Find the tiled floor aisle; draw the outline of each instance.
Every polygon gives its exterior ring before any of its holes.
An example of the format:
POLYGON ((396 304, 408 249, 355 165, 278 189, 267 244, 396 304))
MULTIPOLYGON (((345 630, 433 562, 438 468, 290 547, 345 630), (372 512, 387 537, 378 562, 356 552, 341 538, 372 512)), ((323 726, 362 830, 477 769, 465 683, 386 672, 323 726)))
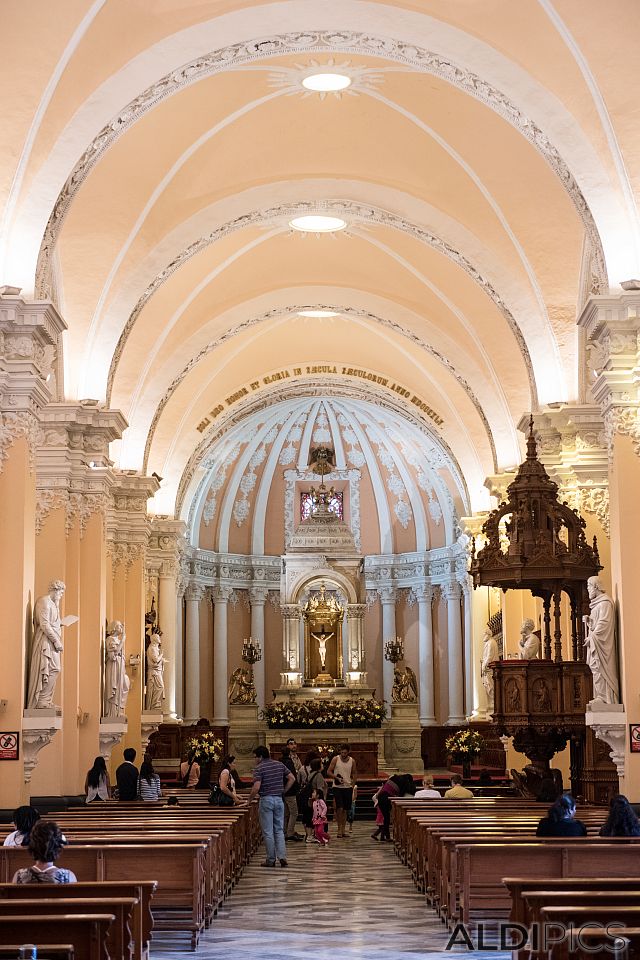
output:
MULTIPOLYGON (((371 823, 355 823, 353 839, 339 840, 332 838, 328 849, 302 843, 287 843, 289 867, 268 869, 259 866, 265 855, 262 848, 255 856, 210 928, 202 937, 195 957, 199 960, 355 960, 401 960, 426 956, 433 960, 453 956, 443 952, 449 935, 413 885, 409 871, 397 859, 390 844, 379 844, 370 839, 371 823)), ((151 960, 172 960, 185 949, 183 943, 172 948, 157 941, 151 960)), ((491 960, 500 960, 509 954, 490 953, 491 960)), ((475 952, 474 960, 483 956, 475 952)))

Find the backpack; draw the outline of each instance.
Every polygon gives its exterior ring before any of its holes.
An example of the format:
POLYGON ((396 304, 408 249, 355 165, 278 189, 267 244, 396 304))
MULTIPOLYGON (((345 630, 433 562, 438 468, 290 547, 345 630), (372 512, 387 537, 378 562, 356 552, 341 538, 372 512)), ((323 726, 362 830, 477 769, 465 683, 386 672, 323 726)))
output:
POLYGON ((311 799, 314 788, 314 780, 321 771, 315 771, 301 788, 298 794, 298 804, 301 809, 309 806, 313 803, 311 799))

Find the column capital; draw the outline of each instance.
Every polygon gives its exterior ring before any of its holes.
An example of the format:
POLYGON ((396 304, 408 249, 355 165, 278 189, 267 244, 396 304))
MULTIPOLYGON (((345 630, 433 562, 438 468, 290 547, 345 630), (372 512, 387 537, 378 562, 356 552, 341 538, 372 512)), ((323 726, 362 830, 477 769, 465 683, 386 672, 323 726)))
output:
POLYGON ((444 597, 448 602, 450 601, 459 600, 461 595, 461 585, 456 581, 450 581, 440 585, 441 590, 444 597))
POLYGON ((282 614, 284 619, 292 619, 296 620, 300 619, 301 613, 301 609, 299 604, 284 604, 281 606, 282 614))
POLYGON ((267 602, 269 592, 267 586, 251 586, 248 591, 250 603, 253 605, 263 605, 267 602))
POLYGON ((185 600, 199 602, 206 596, 206 586, 196 581, 191 581, 187 583, 185 590, 185 600))
POLYGON ((383 586, 378 588, 378 593, 383 604, 395 604, 397 600, 397 590, 395 586, 383 586))
POLYGON ((347 619, 356 618, 361 618, 366 614, 367 606, 366 604, 361 604, 358 603, 354 604, 347 604, 347 619))
POLYGON ((233 592, 233 589, 229 586, 215 585, 212 590, 212 599, 214 604, 227 604, 230 599, 233 592))
POLYGON ((413 586, 412 589, 418 603, 431 603, 435 594, 435 590, 433 584, 419 584, 413 586))

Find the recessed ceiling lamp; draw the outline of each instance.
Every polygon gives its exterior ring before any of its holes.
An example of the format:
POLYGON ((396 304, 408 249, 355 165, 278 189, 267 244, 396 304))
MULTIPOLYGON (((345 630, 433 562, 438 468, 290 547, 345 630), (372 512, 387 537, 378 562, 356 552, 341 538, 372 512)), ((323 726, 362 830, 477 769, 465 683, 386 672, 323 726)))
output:
POLYGON ((348 75, 326 72, 328 73, 316 73, 305 77, 302 81, 302 85, 307 89, 314 92, 337 92, 345 89, 351 85, 352 80, 348 75))
POLYGON ((319 215, 306 215, 292 219, 288 224, 294 229, 301 232, 320 233, 336 232, 342 230, 347 226, 346 221, 338 217, 319 215))
POLYGON ((317 310, 310 309, 298 311, 298 316, 312 318, 328 318, 335 317, 339 315, 336 311, 326 310, 317 310))

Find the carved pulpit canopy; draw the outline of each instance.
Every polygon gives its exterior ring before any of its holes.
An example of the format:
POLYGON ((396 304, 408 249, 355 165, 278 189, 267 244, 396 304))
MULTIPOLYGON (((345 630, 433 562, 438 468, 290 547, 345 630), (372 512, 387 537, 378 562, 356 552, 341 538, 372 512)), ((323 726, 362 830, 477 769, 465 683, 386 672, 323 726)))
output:
POLYGON ((527 456, 507 490, 507 500, 491 513, 481 529, 486 542, 476 553, 475 538, 472 546, 471 573, 475 586, 496 586, 504 590, 513 589, 529 590, 534 596, 543 597, 545 614, 544 656, 551 658, 550 609, 552 597, 554 601, 555 633, 554 660, 561 660, 560 596, 563 591, 567 593, 571 603, 573 660, 583 659, 582 640, 583 636, 582 615, 588 611, 587 580, 601 569, 595 536, 592 547, 587 541, 585 534, 585 522, 576 511, 558 500, 558 486, 549 476, 537 456, 537 449, 531 416, 527 441, 527 456))

